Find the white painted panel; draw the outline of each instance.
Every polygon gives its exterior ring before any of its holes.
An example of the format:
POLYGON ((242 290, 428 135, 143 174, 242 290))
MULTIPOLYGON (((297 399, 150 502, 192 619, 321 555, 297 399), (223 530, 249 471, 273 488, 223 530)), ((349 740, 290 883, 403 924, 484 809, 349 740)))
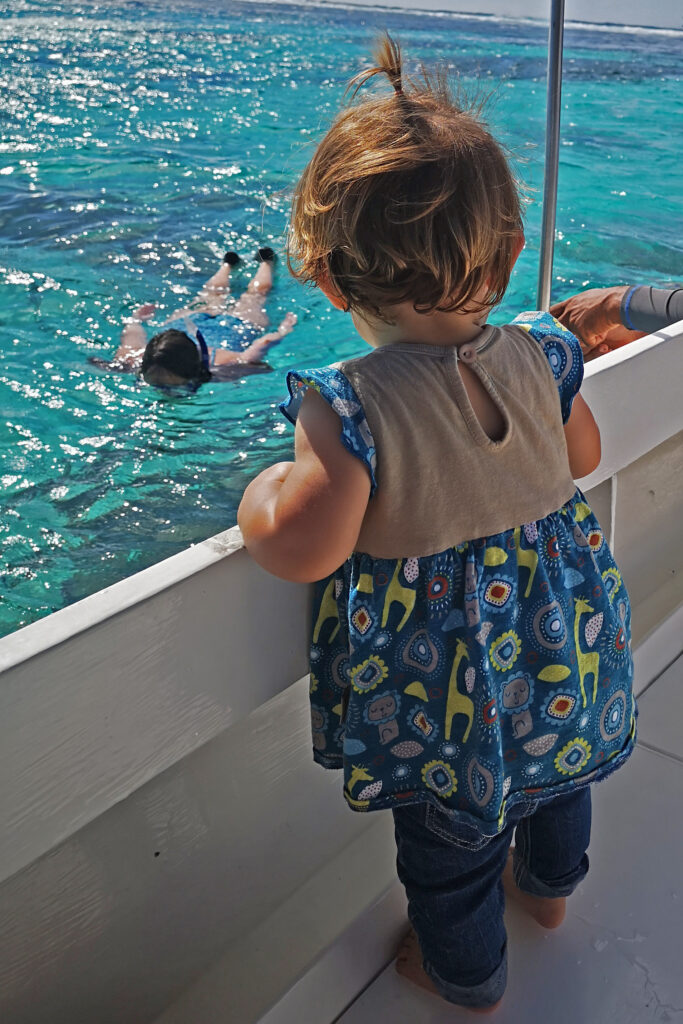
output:
POLYGON ((11 666, 0 675, 0 792, 0 881, 29 863, 171 765, 281 691, 306 672, 308 587, 279 581, 262 571, 242 549, 223 545, 219 536, 0 641, 0 653, 11 666))
MULTIPOLYGON (((323 947, 332 943, 364 906, 380 897, 393 880, 392 817, 351 813, 342 799, 340 773, 324 771, 311 761, 307 684, 303 679, 142 787, 0 887, 0 1020, 7 1024, 139 1024, 150 1021, 222 956, 235 993, 225 1006, 226 1019, 245 1024, 279 999, 323 947), (278 962, 270 978, 261 980, 264 947, 278 962), (344 864, 361 882, 347 896, 344 864), (294 933, 287 931, 287 917, 297 924, 294 933), (298 937, 306 926, 308 938, 298 937)), ((221 1017, 209 1014, 205 1020, 217 1024, 221 1017)))
POLYGON ((9 636, 0 639, 0 671, 4 671, 61 643, 158 594, 179 581, 189 577, 218 562, 226 556, 241 549, 243 544, 239 529, 234 527, 152 566, 15 632, 9 636))
POLYGON ((680 604, 667 620, 649 634, 644 639, 634 650, 634 691, 637 697, 654 680, 660 676, 679 656, 683 651, 683 604, 680 604))
POLYGON ((595 415, 601 432, 602 446, 602 459, 597 471, 579 481, 584 490, 595 486, 683 429, 683 403, 681 399, 681 383, 683 379, 683 321, 586 364, 582 393, 595 415))
POLYGON ((206 973, 158 1018, 154 1024, 197 1024, 200 1020, 217 1024, 330 1024, 389 959, 400 935, 405 931, 406 898, 394 871, 395 852, 390 815, 374 815, 359 839, 345 847, 262 924, 230 945, 206 973))
POLYGON ((615 554, 630 594, 632 603, 637 612, 634 618, 634 641, 639 642, 669 614, 670 610, 683 602, 683 434, 679 434, 666 441, 619 472, 617 479, 617 499, 615 521, 615 554))
POLYGON ((638 726, 638 737, 640 742, 657 751, 675 757, 683 763, 683 733, 681 729, 683 718, 683 656, 681 656, 663 672, 653 685, 648 688, 638 701, 640 712, 638 726))

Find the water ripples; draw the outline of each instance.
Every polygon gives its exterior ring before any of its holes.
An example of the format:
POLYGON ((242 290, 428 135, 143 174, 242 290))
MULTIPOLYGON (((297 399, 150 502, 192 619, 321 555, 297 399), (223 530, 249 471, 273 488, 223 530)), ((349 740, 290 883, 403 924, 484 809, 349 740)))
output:
MULTIPOLYGON (((257 245, 268 243, 282 250, 290 186, 342 100, 345 84, 368 57, 371 39, 386 24, 416 58, 449 60, 465 80, 499 86, 490 119, 521 160, 522 175, 538 189, 544 127, 545 30, 538 26, 374 11, 232 3, 71 3, 66 0, 9 0, 0 19, 0 77, 3 129, 0 145, 0 436, 2 578, 0 582, 0 633, 10 631, 232 524, 243 487, 267 462, 291 457, 291 435, 277 410, 288 367, 320 365, 361 351, 345 319, 316 294, 298 287, 281 263, 269 308, 274 323, 290 308, 299 314, 300 325, 271 355, 275 372, 228 385, 205 385, 192 398, 166 398, 128 376, 104 373, 88 363, 88 356, 108 357, 114 351, 122 319, 143 301, 157 301, 159 320, 189 300, 229 247, 246 257, 235 275, 234 294, 246 285, 257 245)), ((680 269, 681 200, 672 190, 678 164, 670 126, 681 110, 678 39, 578 30, 567 33, 555 288, 571 290, 631 278, 666 281, 680 269)), ((539 216, 536 206, 529 214, 528 243, 498 321, 534 304, 539 216)))

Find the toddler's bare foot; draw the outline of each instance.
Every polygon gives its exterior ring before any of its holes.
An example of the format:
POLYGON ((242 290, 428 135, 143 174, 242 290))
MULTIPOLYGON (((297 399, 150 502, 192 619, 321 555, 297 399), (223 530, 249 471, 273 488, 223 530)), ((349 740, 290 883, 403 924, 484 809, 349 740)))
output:
POLYGON ((402 942, 398 950, 396 960, 396 971, 417 985, 436 995, 438 993, 432 981, 424 970, 422 954, 416 934, 412 928, 402 942))
POLYGON ((503 882, 506 893, 526 910, 536 921, 540 926, 546 929, 554 929, 560 926, 565 918, 566 910, 566 897, 550 898, 538 897, 520 890, 514 881, 513 868, 513 849, 508 852, 508 857, 503 876, 503 882))
MULTIPOLYGON (((416 934, 412 928, 402 942, 397 953, 396 964, 397 972, 418 986, 435 995, 441 997, 431 980, 424 970, 422 954, 416 934)), ((473 1012, 480 1013, 490 1013, 497 1008, 502 1000, 490 1007, 480 1008, 466 1007, 473 1012)))

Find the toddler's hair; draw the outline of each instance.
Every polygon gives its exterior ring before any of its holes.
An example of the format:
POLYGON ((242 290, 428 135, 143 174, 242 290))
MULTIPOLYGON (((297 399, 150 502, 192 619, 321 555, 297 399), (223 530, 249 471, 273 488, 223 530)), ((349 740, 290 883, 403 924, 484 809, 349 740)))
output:
POLYGON ((173 328, 169 328, 153 336, 145 348, 141 365, 141 370, 143 377, 151 367, 161 367, 187 380, 200 382, 210 379, 211 374, 203 365, 197 344, 184 332, 173 328))
POLYGON ((388 319, 387 308, 410 299, 418 312, 466 310, 479 311, 497 304, 506 290, 522 225, 520 190, 502 150, 481 119, 480 106, 454 97, 443 71, 432 76, 423 70, 419 81, 404 81, 400 47, 387 35, 378 42, 374 54, 376 66, 357 75, 348 86, 355 91, 375 75, 386 74, 394 89, 390 95, 370 97, 343 110, 336 118, 301 177, 295 191, 288 249, 289 266, 299 280, 330 285, 349 309, 388 319))

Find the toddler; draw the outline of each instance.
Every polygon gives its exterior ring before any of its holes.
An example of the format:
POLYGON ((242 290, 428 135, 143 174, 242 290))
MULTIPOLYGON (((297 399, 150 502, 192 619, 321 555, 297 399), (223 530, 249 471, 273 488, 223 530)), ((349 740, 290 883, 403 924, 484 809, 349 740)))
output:
POLYGON ((590 785, 622 765, 634 746, 635 728, 628 596, 599 524, 573 480, 594 470, 600 459, 599 429, 579 392, 583 374, 580 344, 548 313, 523 313, 505 327, 487 325, 487 315, 503 295, 523 242, 519 189, 503 154, 476 112, 452 97, 443 77, 404 82, 399 47, 386 37, 377 49, 376 66, 353 80, 357 88, 374 75, 387 75, 393 91, 355 103, 339 114, 295 189, 289 255, 296 276, 321 288, 334 304, 348 311, 371 353, 329 367, 289 373, 285 413, 295 424, 295 460, 261 472, 245 491, 238 518, 248 550, 266 569, 288 580, 315 581, 310 682, 314 757, 323 767, 344 769, 344 797, 354 811, 390 809, 394 815, 398 873, 407 893, 412 931, 399 950, 398 970, 448 1001, 482 1011, 496 1007, 506 985, 503 878, 545 928, 561 923, 566 898, 587 873, 590 814, 590 785))

